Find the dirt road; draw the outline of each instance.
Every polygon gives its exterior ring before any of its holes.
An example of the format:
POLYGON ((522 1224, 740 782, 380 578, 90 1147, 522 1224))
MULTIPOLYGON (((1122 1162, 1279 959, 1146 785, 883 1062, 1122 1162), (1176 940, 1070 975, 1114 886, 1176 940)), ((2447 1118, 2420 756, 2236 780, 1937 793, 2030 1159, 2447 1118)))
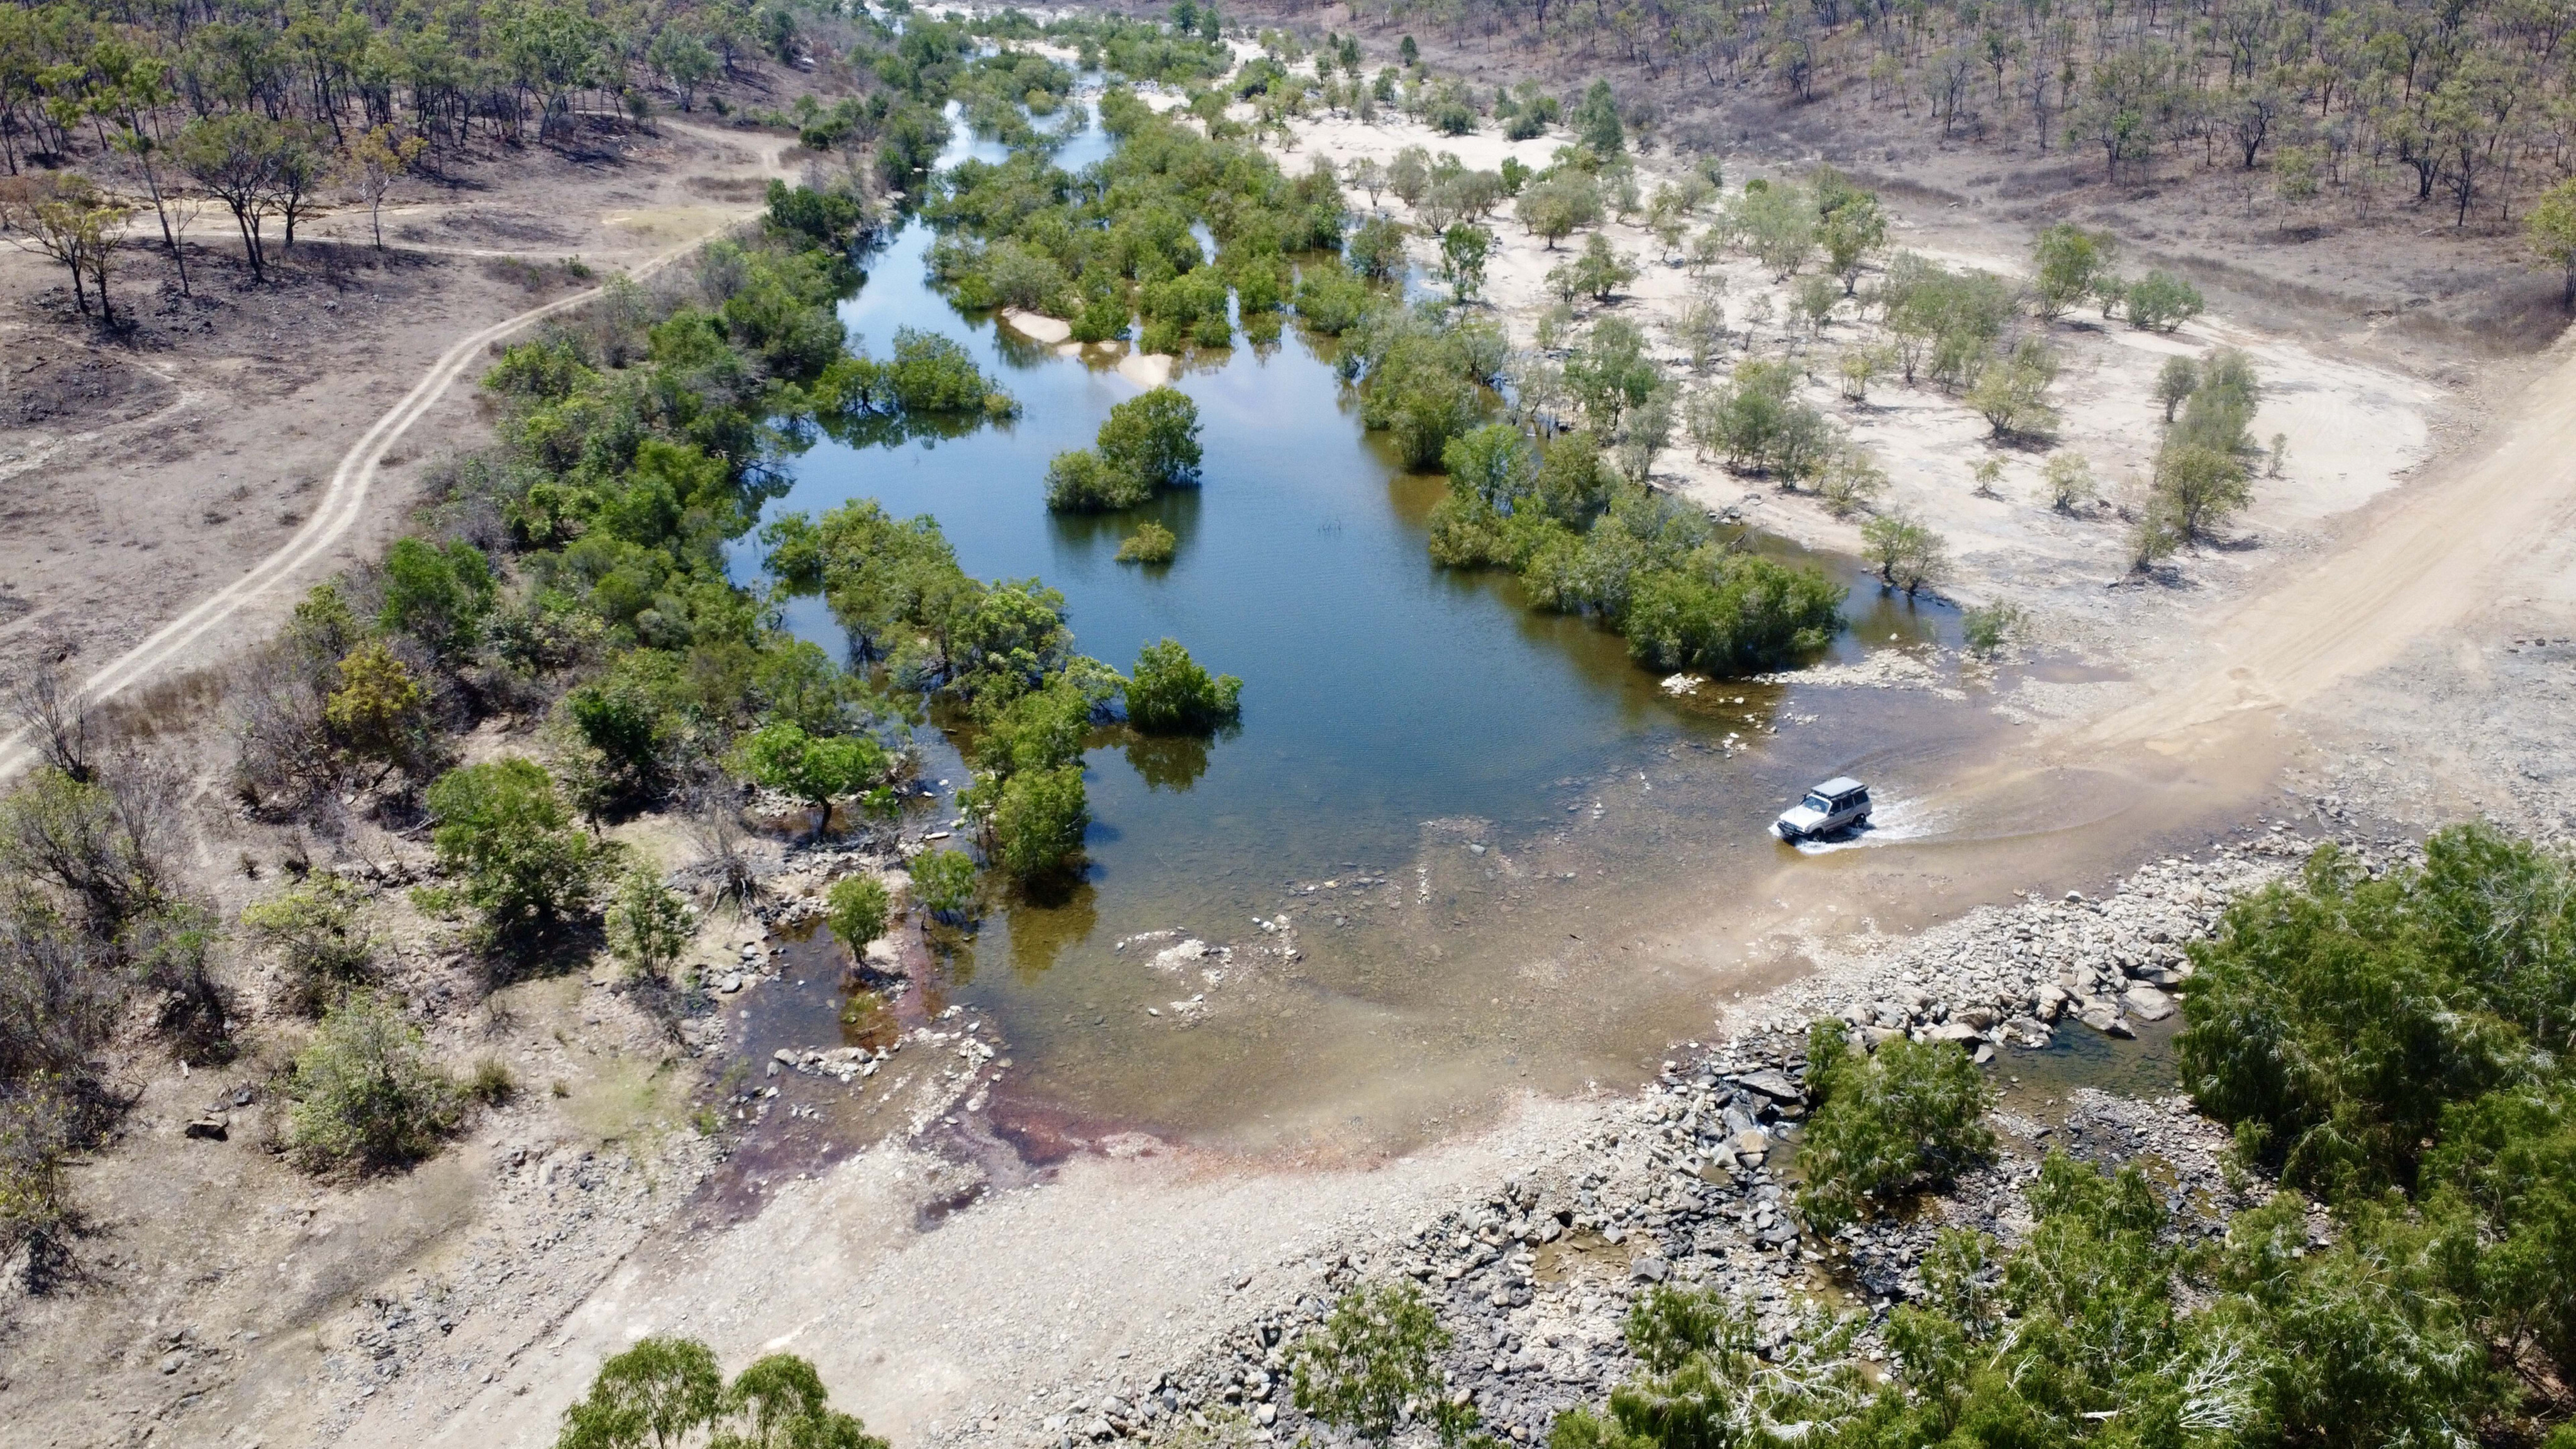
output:
POLYGON ((2063 743, 2074 753, 2143 746, 2169 758, 2187 755, 2232 732, 2231 723, 2250 712, 2287 710, 2393 662, 2407 645, 2455 624, 2496 599, 2514 556, 2576 524, 2576 344, 2562 339, 2556 361, 2497 411, 2508 422, 2487 446, 2426 482, 2392 493, 2357 522, 2346 542, 2315 557, 2282 582, 2238 605, 2205 644, 2139 702, 2070 730, 2063 743))
MULTIPOLYGON (((402 399, 378 418, 338 461, 322 497, 302 526, 271 554, 81 682, 93 704, 113 699, 181 659, 203 636, 270 591, 297 580, 366 514, 370 493, 388 451, 494 343, 549 317, 581 306, 601 294, 605 285, 561 297, 518 313, 468 335, 448 349, 402 399)), ((0 742, 0 779, 11 778, 34 761, 33 749, 20 734, 0 742)), ((692 252, 722 226, 659 252, 628 274, 645 277, 692 252)), ((790 143, 774 142, 753 148, 761 179, 790 177, 785 158, 790 143)), ((710 142, 735 146, 747 138, 667 121, 664 125, 710 142)), ((733 207, 726 225, 736 224, 759 208, 733 207)), ((185 391, 163 414, 195 400, 196 393, 185 391)), ((509 255, 475 249, 474 255, 509 255)))

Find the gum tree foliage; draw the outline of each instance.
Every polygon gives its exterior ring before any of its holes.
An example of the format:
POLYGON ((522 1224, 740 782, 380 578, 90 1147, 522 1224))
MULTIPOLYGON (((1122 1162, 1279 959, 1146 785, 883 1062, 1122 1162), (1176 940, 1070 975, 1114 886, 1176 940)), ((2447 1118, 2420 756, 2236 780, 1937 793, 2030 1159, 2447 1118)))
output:
POLYGON ((1992 1154, 1996 1140, 1982 1120, 1994 1096, 1974 1064, 1955 1043, 1890 1039, 1869 1052, 1847 1046, 1842 1022, 1819 1022, 1810 1030, 1808 1086, 1815 1103, 1799 1152, 1806 1179, 1797 1196, 1801 1213, 1828 1233, 1862 1215, 1884 1210, 1905 1192, 1942 1183, 1992 1154))
POLYGON ((859 1418, 830 1409, 828 1390, 811 1363, 796 1355, 776 1354, 757 1359, 727 1384, 712 1351, 698 1341, 670 1336, 651 1336, 604 1361, 586 1397, 566 1409, 555 1449, 811 1449, 886 1449, 886 1441, 867 1434, 859 1418))

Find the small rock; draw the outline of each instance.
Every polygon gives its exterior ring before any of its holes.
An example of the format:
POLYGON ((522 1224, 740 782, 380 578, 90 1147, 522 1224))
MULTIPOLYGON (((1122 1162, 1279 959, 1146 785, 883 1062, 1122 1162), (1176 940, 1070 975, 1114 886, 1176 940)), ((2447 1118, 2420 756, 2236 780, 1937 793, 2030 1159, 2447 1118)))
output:
POLYGON ((727 994, 737 993, 743 988, 744 979, 740 972, 728 972, 718 986, 720 993, 727 994))
POLYGON ((1650 1254, 1640 1256, 1632 1261, 1629 1272, 1631 1281, 1658 1283, 1664 1282, 1669 1273, 1669 1265, 1662 1257, 1650 1254))
POLYGON ((222 1141, 228 1140, 228 1117, 219 1113, 211 1113, 188 1121, 183 1130, 183 1135, 190 1139, 222 1141))
POLYGON ((175 1375, 187 1362, 187 1356, 185 1352, 174 1350, 162 1356, 158 1363, 158 1371, 164 1375, 175 1375))

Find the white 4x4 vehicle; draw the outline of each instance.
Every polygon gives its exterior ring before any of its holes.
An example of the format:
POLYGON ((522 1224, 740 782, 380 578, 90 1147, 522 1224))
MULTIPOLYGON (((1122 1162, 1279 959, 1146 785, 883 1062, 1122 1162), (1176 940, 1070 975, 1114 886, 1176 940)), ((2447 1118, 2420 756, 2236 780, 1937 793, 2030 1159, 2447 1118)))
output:
POLYGON ((1794 842, 1823 836, 1848 827, 1866 824, 1872 807, 1866 785, 1847 777, 1838 777, 1814 787, 1802 801, 1777 817, 1773 829, 1784 841, 1794 842))

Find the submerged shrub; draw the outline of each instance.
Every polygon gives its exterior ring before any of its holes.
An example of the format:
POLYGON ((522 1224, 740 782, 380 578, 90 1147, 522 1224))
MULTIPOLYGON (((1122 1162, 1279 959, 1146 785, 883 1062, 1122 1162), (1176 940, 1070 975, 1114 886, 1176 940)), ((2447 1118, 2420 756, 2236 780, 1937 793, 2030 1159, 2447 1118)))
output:
POLYGON ((1203 733, 1238 717, 1242 680, 1230 675, 1212 676, 1193 660, 1184 646, 1167 638, 1143 648, 1125 692, 1129 723, 1145 733, 1203 733))
POLYGON ((1136 533, 1123 540, 1115 558, 1118 562, 1157 565, 1170 563, 1177 553, 1177 536, 1173 531, 1158 523, 1149 520, 1141 525, 1136 533))
POLYGON ((937 850, 916 856, 908 863, 915 897, 924 911, 941 920, 956 923, 971 919, 976 907, 976 868, 972 858, 960 850, 937 850))

